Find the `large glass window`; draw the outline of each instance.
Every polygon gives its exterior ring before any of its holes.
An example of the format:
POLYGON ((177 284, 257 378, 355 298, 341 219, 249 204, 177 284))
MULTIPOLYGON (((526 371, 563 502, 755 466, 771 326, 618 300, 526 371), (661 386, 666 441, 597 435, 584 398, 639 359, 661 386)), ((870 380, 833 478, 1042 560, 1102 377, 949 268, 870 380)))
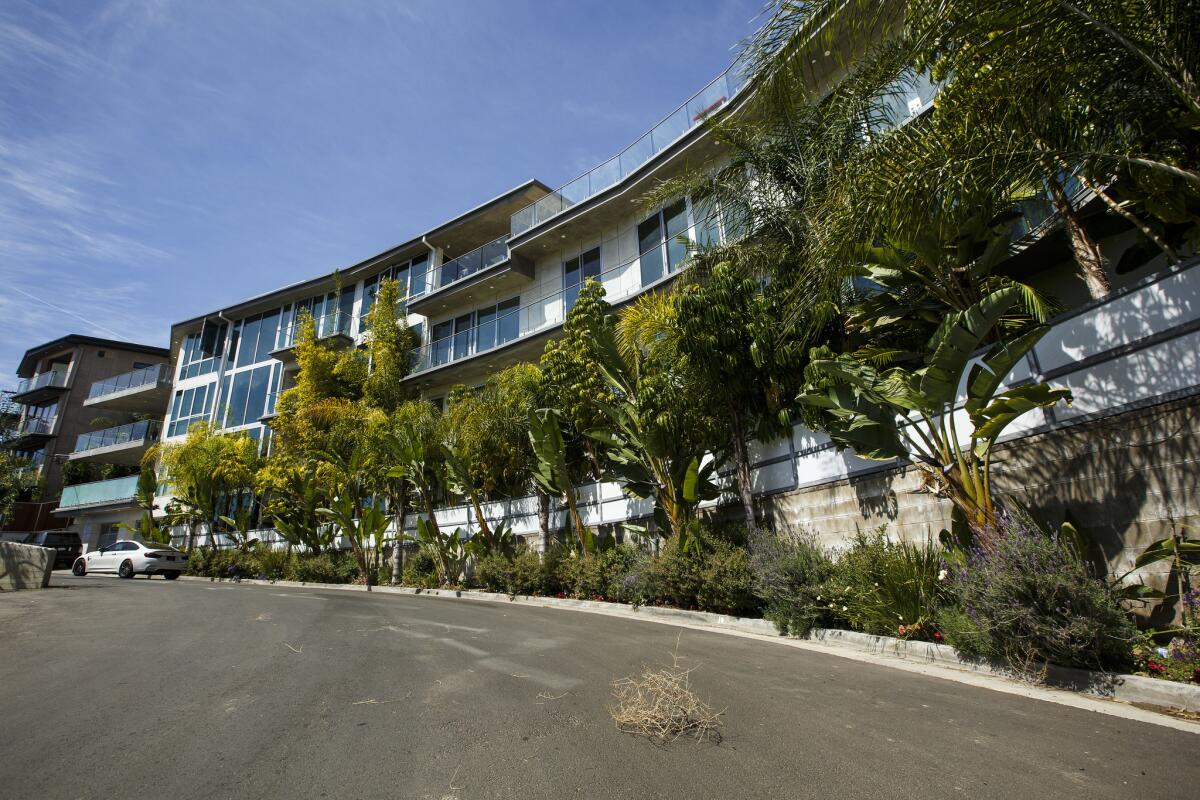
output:
POLYGON ((210 383, 195 388, 177 391, 174 396, 171 411, 171 420, 167 435, 176 436, 185 434, 191 425, 207 418, 212 404, 215 387, 215 383, 210 383))
POLYGON ((268 409, 268 397, 274 365, 265 365, 254 369, 235 373, 228 387, 228 398, 224 418, 224 427, 236 427, 257 422, 268 409))
MULTIPOLYGON (((201 331, 188 335, 185 339, 180 351, 179 379, 185 379, 211 373, 218 369, 220 359, 224 353, 227 325, 223 323, 218 325, 206 321, 203 325, 201 331)), ((230 355, 234 351, 230 347, 230 355)))
POLYGON ((688 227, 686 202, 680 199, 638 225, 638 237, 642 286, 648 285, 679 269, 687 255, 687 244, 679 238, 686 235, 688 227))
POLYGON ((262 315, 257 344, 254 355, 253 363, 258 363, 270 360, 270 354, 275 340, 280 317, 280 311, 273 311, 262 315))
POLYGON ((457 317, 454 322, 454 335, 453 358, 458 359, 465 357, 471 352, 474 313, 470 313, 457 317))
POLYGON ((519 296, 502 302, 497 305, 497 343, 501 344, 516 339, 519 335, 519 310, 520 300, 519 296))
POLYGON ((409 284, 410 282, 408 297, 418 297, 425 293, 427 285, 428 254, 412 259, 410 266, 409 284))
POLYGON ((261 325, 261 315, 255 315, 244 320, 241 327, 240 343, 237 355, 236 366, 241 367, 254 363, 254 358, 257 346, 259 330, 261 325))
POLYGON ((450 359, 451 341, 454 329, 454 320, 433 324, 431 331, 431 363, 435 365, 447 363, 450 359))
POLYGON ((574 258, 568 260, 563 263, 564 311, 568 311, 572 308, 582 286, 590 278, 599 278, 601 271, 601 248, 596 247, 574 258))

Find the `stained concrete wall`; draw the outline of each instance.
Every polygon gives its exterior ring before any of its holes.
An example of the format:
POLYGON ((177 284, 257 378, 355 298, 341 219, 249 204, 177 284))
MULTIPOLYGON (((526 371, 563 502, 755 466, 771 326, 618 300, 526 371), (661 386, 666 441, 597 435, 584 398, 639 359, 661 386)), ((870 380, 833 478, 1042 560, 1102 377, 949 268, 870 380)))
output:
MULTIPOLYGON (((1011 441, 998 447, 993 464, 993 484, 997 495, 1014 497, 1029 505, 1038 518, 1056 526, 1069 517, 1093 544, 1092 557, 1111 574, 1125 573, 1142 548, 1176 530, 1200 531, 1200 397, 1195 396, 1011 441)), ((890 537, 913 541, 933 540, 950 522, 950 503, 927 492, 920 470, 910 466, 777 495, 764 501, 765 511, 775 523, 805 527, 829 547, 840 547, 857 532, 884 528, 890 537)), ((1174 591, 1174 580, 1163 563, 1138 572, 1148 585, 1174 591)))
POLYGON ((37 546, 0 541, 0 593, 24 589, 45 588, 49 584, 55 556, 55 550, 37 546))

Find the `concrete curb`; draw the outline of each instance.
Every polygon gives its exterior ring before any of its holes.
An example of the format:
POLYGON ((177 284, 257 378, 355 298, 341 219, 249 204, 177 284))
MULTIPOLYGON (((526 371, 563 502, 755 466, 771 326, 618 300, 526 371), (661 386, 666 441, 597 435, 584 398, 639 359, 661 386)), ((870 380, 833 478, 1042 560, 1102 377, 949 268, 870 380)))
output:
MULTIPOLYGON (((763 619, 743 618, 706 612, 648 606, 635 607, 619 603, 535 596, 516 596, 471 590, 424 589, 404 587, 372 586, 372 593, 423 596, 572 610, 658 623, 677 623, 699 628, 782 639, 774 623, 763 619)), ((1122 702, 1144 704, 1200 713, 1200 686, 1134 675, 1098 672, 1050 665, 1046 672, 1044 683, 1050 687, 1122 702)), ((788 640, 794 642, 810 641, 849 650, 922 664, 929 664, 1029 683, 1026 679, 1005 665, 978 660, 963 655, 948 645, 906 640, 838 629, 814 629, 807 640, 788 640)), ((354 584, 332 584, 250 579, 227 580, 182 575, 180 580, 366 592, 366 586, 354 584)))

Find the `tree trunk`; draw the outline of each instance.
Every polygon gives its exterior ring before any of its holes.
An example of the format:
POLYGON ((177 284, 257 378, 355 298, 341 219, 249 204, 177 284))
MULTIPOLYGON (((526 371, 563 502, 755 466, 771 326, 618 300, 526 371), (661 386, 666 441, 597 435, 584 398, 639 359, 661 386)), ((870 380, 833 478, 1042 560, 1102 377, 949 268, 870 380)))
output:
POLYGON ((478 493, 473 490, 469 493, 469 499, 474 510, 480 531, 484 536, 490 547, 494 547, 495 544, 492 532, 484 514, 478 497, 478 493))
POLYGON ((753 499, 752 474, 748 451, 743 426, 741 413, 734 407, 730 411, 731 433, 731 442, 737 476, 737 482, 748 532, 753 530, 756 525, 756 518, 753 499))
POLYGON ((393 563, 391 579, 391 586, 399 583, 402 576, 402 567, 401 558, 402 550, 401 543, 406 524, 405 481, 400 478, 397 489, 394 522, 395 531, 394 538, 393 563))
POLYGON ((1050 175, 1048 182, 1053 203, 1063 220, 1076 263, 1090 295, 1094 299, 1103 298, 1112 291, 1106 268, 1105 260, 1098 245, 1085 230, 1076 210, 1072 205, 1064 189, 1056 177, 1050 175))
POLYGON ((547 552, 550 547, 551 534, 550 529, 550 517, 551 513, 550 496, 539 488, 536 492, 538 503, 538 511, 539 529, 542 539, 542 547, 543 553, 547 552))
POLYGON ((565 494, 565 498, 572 520, 574 524, 581 551, 585 558, 589 555, 586 540, 586 528, 579 513, 574 495, 573 490, 565 494))

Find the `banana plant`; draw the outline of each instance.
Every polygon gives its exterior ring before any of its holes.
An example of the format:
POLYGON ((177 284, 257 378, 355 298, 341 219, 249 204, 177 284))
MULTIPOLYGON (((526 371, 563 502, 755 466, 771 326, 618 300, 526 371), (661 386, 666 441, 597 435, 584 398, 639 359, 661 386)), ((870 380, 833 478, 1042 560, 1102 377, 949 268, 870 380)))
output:
POLYGON ((390 523, 390 517, 376 504, 361 504, 354 495, 344 492, 334 497, 329 507, 318 508, 318 513, 330 521, 333 525, 350 543, 361 573, 370 591, 373 568, 378 564, 385 533, 390 523))
POLYGON ((236 509, 234 517, 223 515, 218 518, 226 527, 225 534, 234 540, 236 548, 246 553, 250 548, 250 533, 253 523, 253 514, 251 508, 244 507, 236 509))
POLYGON ((940 493, 949 499, 971 530, 991 526, 996 520, 989 473, 994 444, 1010 423, 1028 411, 1072 400, 1071 391, 1039 382, 999 391, 1012 369, 1049 330, 1047 325, 1036 325, 1009 337, 999 323, 1024 297, 1021 287, 1007 286, 991 292, 965 310, 949 313, 928 344, 929 355, 921 369, 897 367, 881 370, 848 354, 835 354, 827 347, 813 348, 807 374, 810 381, 797 400, 814 411, 809 420, 828 435, 839 447, 852 448, 862 457, 881 460, 906 459, 921 467, 940 493), (960 432, 955 416, 960 386, 966 386, 964 409, 972 428, 960 432))
POLYGON ((580 549, 585 556, 594 550, 594 542, 590 529, 584 524, 576 503, 576 488, 570 472, 562 429, 565 423, 560 412, 554 409, 535 409, 530 414, 530 423, 529 435, 536 462, 533 477, 538 486, 549 495, 560 497, 566 503, 570 520, 573 524, 580 549))
POLYGON ((460 446, 457 441, 452 441, 448 444, 442 444, 443 463, 447 484, 452 491, 468 499, 475 514, 480 533, 491 547, 493 534, 483 510, 479 490, 472 476, 473 465, 465 448, 460 446))
POLYGON ((274 528, 293 547, 306 547, 316 555, 331 545, 335 534, 333 527, 319 512, 326 499, 317 479, 317 468, 315 463, 310 463, 304 471, 289 472, 283 493, 282 502, 277 504, 280 509, 273 517, 274 528))
POLYGON ((654 499, 656 523, 673 537, 680 550, 698 550, 701 542, 696 534, 695 515, 700 501, 717 498, 719 490, 713 479, 716 463, 703 452, 695 452, 686 433, 673 424, 669 416, 644 409, 641 401, 653 391, 651 379, 640 377, 641 370, 627 363, 610 331, 602 330, 593 333, 602 374, 613 390, 615 400, 600 406, 610 427, 586 431, 585 435, 603 445, 605 477, 620 483, 626 493, 641 499, 654 499))
POLYGON ((417 533, 412 539, 432 557, 438 572, 440 585, 447 586, 459 582, 468 551, 463 542, 463 532, 461 528, 456 528, 453 533, 447 534, 440 531, 436 525, 420 517, 416 522, 417 533))

